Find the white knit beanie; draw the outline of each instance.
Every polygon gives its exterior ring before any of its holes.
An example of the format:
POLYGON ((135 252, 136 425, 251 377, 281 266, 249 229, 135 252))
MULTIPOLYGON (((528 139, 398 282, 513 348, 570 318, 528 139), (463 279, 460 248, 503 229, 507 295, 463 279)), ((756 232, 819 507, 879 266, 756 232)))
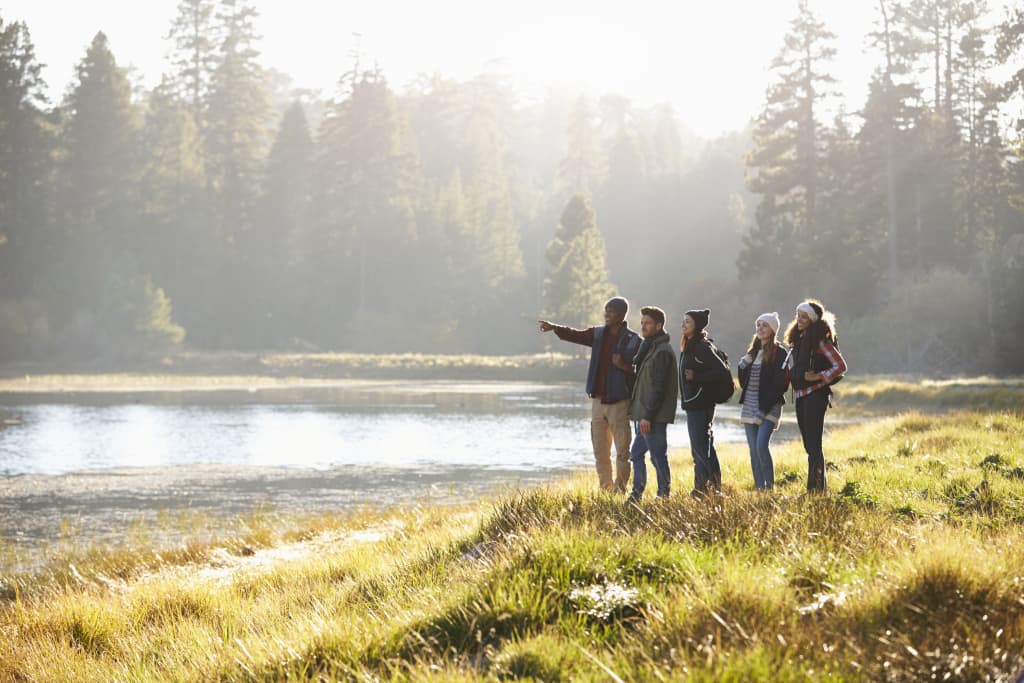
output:
POLYGON ((817 308, 810 301, 805 301, 797 306, 796 310, 799 312, 801 311, 807 314, 812 323, 817 321, 821 318, 821 314, 817 308))
POLYGON ((773 332, 777 333, 780 326, 780 318, 778 312, 773 312, 769 313, 763 313, 755 320, 755 327, 757 322, 765 322, 772 328, 773 332))

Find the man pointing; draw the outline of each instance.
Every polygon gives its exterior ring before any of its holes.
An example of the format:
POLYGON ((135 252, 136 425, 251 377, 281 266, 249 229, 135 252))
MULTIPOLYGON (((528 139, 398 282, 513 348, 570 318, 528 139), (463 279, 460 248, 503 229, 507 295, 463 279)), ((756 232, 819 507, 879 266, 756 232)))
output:
POLYGON ((630 477, 629 447, 632 436, 628 413, 631 390, 631 363, 640 343, 640 337, 626 326, 625 319, 629 307, 626 298, 614 297, 606 303, 604 313, 605 325, 580 330, 542 320, 538 322, 542 333, 553 330, 559 339, 591 347, 591 354, 586 383, 586 392, 592 398, 591 434, 596 468, 601 488, 608 491, 626 492, 630 477), (615 476, 613 481, 610 455, 612 440, 615 444, 616 456, 615 476))

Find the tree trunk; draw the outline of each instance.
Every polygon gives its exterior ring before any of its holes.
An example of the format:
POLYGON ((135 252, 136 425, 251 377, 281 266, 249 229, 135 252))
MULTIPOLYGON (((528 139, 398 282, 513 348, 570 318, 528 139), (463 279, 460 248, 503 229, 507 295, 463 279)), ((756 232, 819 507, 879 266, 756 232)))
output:
POLYGON ((898 229, 896 207, 894 144, 895 113, 893 109, 892 57, 888 15, 884 0, 878 0, 883 19, 883 27, 886 53, 885 92, 886 119, 885 124, 887 205, 888 223, 888 243, 890 296, 894 295, 899 285, 900 278, 898 252, 898 229))

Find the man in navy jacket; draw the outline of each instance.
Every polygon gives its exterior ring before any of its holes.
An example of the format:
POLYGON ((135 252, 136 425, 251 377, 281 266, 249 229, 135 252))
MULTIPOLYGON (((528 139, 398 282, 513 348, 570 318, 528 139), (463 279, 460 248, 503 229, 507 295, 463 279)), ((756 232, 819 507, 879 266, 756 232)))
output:
POLYGON ((632 437, 628 411, 631 391, 630 380, 631 363, 640 343, 640 337, 626 326, 625 319, 629 307, 626 298, 614 297, 605 304, 605 325, 580 330, 543 320, 539 321, 541 332, 553 331, 560 339, 592 348, 585 390, 592 400, 591 435, 600 488, 608 491, 625 492, 629 484, 630 472, 629 448, 632 437), (610 455, 612 440, 615 444, 616 456, 615 476, 613 481, 610 455))

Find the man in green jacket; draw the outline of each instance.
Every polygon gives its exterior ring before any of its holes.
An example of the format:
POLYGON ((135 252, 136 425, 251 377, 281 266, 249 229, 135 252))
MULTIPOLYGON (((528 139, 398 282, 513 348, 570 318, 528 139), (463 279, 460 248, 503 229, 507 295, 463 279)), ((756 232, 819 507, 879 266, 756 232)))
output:
POLYGON ((664 331, 666 313, 660 308, 650 306, 642 308, 641 331, 643 339, 633 363, 635 379, 630 406, 630 417, 635 423, 635 436, 630 453, 633 470, 633 485, 629 500, 635 503, 641 499, 646 485, 647 474, 645 456, 649 450, 657 479, 657 497, 666 499, 670 493, 670 471, 667 456, 667 424, 674 422, 678 387, 675 370, 675 352, 671 347, 669 335, 664 331))

